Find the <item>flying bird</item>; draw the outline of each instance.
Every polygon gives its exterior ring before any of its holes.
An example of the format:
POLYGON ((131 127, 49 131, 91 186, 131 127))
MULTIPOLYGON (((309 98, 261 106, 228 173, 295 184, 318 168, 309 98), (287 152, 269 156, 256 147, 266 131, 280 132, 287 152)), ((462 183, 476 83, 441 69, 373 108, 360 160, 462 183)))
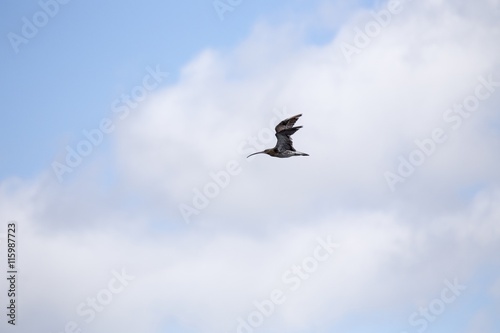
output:
POLYGON ((293 146, 293 143, 291 137, 294 133, 302 127, 302 126, 293 127, 298 119, 303 114, 299 114, 292 117, 286 119, 280 122, 275 128, 277 140, 277 144, 274 148, 266 149, 263 151, 250 154, 247 158, 253 155, 263 153, 275 157, 283 158, 287 158, 293 156, 309 156, 308 154, 296 151, 293 146))

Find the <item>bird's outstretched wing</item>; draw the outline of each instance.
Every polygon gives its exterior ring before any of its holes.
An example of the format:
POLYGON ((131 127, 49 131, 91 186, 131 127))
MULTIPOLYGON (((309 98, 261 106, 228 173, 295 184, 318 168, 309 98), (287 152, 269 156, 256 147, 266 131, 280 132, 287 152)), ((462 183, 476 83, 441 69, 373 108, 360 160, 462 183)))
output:
MULTIPOLYGON (((276 133, 277 141, 275 148, 278 152, 282 152, 287 150, 294 151, 295 151, 291 137, 295 132, 301 128, 303 127, 301 126, 296 126, 298 127, 287 128, 289 129, 284 129, 276 133)), ((296 119, 292 122, 295 123, 296 119)))
POLYGON ((284 130, 292 128, 296 122, 297 122, 298 118, 302 116, 302 114, 299 114, 292 117, 286 119, 280 122, 275 128, 276 133, 278 133, 284 130))

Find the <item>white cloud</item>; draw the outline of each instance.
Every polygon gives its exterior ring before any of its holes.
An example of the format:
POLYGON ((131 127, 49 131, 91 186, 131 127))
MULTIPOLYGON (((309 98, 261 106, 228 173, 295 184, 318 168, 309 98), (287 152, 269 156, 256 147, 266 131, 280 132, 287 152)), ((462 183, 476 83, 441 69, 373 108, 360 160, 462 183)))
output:
MULTIPOLYGON (((341 29, 329 44, 312 46, 303 41, 302 26, 258 24, 248 39, 232 50, 204 50, 184 68, 178 82, 149 98, 117 128, 113 138, 119 183, 105 187, 94 181, 99 163, 81 167, 80 176, 61 186, 45 175, 32 183, 12 180, 1 183, 0 215, 4 221, 14 219, 20 223, 20 245, 23 280, 20 296, 23 308, 31 317, 22 323, 25 330, 61 331, 69 319, 86 325, 84 331, 160 331, 171 322, 196 332, 235 331, 237 318, 253 311, 252 301, 264 299, 275 288, 286 288, 280 277, 291 265, 310 255, 316 236, 332 235, 342 246, 263 324, 262 331, 292 331, 316 325, 325 330, 351 315, 382 309, 396 312, 405 307, 412 311, 437 296, 446 277, 474 284, 474 272, 495 259, 500 238, 498 128, 490 124, 498 119, 498 91, 454 132, 442 119, 444 111, 475 91, 478 77, 491 74, 500 81, 498 34, 498 2, 481 2, 476 7, 460 1, 418 1, 405 10, 348 65, 339 49, 340 42, 351 39, 353 28, 371 18, 365 11, 341 29), (275 108, 304 114, 299 123, 305 127, 294 135, 295 147, 311 157, 280 160, 261 155, 249 161, 238 152, 238 145, 271 124, 275 108), (413 140, 427 138, 436 126, 445 129, 450 138, 392 194, 386 183, 383 172, 395 169, 398 155, 409 154, 415 147, 413 140), (202 188, 210 179, 209 172, 220 171, 234 158, 243 170, 186 226, 177 206, 191 203, 194 187, 202 188), (76 306, 106 286, 113 271, 123 267, 137 278, 88 326, 75 312, 76 306)), ((264 144, 271 148, 275 139, 264 144)))
POLYGON ((191 201, 193 188, 202 187, 209 181, 208 172, 222 170, 229 160, 237 158, 244 170, 244 176, 237 176, 212 205, 219 207, 216 214, 239 216, 241 211, 253 211, 247 216, 255 218, 255 211, 270 213, 272 206, 295 205, 306 200, 321 200, 327 193, 332 203, 374 205, 393 200, 382 173, 397 168, 397 155, 410 153, 415 147, 413 141, 428 138, 435 127, 443 127, 450 138, 418 171, 402 188, 401 192, 419 196, 416 204, 425 203, 429 194, 424 190, 440 179, 446 182, 434 195, 444 198, 441 204, 456 206, 456 189, 452 185, 462 186, 494 177, 498 164, 491 153, 498 143, 482 133, 490 105, 482 105, 456 134, 442 118, 444 111, 474 91, 479 76, 496 73, 498 48, 495 43, 485 43, 498 35, 474 20, 459 15, 444 4, 434 8, 437 16, 428 18, 418 6, 401 14, 351 65, 347 65, 338 51, 340 41, 348 37, 342 32, 328 45, 313 48, 282 41, 295 30, 289 27, 277 30, 261 24, 249 39, 232 52, 206 51, 185 68, 180 83, 158 95, 122 128, 118 140, 119 157, 128 175, 142 185, 147 184, 148 192, 163 193, 174 215, 176 203, 191 201), (287 107, 290 113, 304 113, 301 123, 306 127, 295 135, 297 149, 311 153, 311 158, 291 161, 271 161, 263 157, 249 167, 247 161, 235 153, 239 143, 254 133, 253 129, 268 125, 274 107, 287 107), (464 156, 472 154, 476 157, 463 164, 464 156), (422 173, 430 182, 419 182, 422 173))

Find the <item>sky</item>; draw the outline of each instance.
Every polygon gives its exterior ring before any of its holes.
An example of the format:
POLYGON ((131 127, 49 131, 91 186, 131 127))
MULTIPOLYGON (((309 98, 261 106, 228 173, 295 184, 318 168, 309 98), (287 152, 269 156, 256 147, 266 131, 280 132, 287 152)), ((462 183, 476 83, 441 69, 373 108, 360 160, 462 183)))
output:
POLYGON ((500 332, 500 172, 500 0, 429 0, 349 1, 331 0, 254 1, 228 0, 109 2, 66 0, 42 0, 0 3, 1 63, 0 100, 2 107, 0 158, 0 291, 1 332, 138 332, 157 333, 260 332, 321 333, 325 332, 464 333, 500 332), (293 136, 295 148, 311 156, 282 159, 259 155, 246 159, 246 155, 275 145, 274 128, 280 120, 302 113, 296 125, 303 127, 293 136))

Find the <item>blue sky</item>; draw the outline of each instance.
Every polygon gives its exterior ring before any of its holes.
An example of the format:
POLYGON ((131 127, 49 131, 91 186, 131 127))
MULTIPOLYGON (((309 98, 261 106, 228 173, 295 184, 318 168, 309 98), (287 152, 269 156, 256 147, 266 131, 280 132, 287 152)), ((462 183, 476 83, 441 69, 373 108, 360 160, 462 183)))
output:
MULTIPOLYGON (((158 64, 171 75, 163 85, 172 84, 176 79, 180 68, 202 50, 209 48, 223 49, 232 47, 248 35, 256 21, 264 20, 280 22, 301 12, 311 10, 317 6, 317 1, 275 1, 271 3, 263 1, 242 2, 233 12, 225 12, 222 22, 210 1, 199 0, 192 2, 176 2, 150 1, 139 3, 132 1, 113 3, 71 1, 59 7, 57 13, 27 44, 19 44, 19 53, 15 53, 7 35, 10 31, 20 35, 23 24, 22 17, 30 18, 42 8, 37 1, 17 3, 3 3, 1 25, 4 35, 1 52, 3 80, 0 99, 5 107, 6 120, 2 124, 2 142, 10 142, 2 145, 2 161, 0 173, 3 177, 14 175, 22 177, 32 177, 47 166, 65 143, 79 138, 81 130, 86 127, 91 127, 109 112, 111 101, 135 84, 142 75, 146 66, 158 64)), ((313 31, 310 38, 321 41, 323 32, 313 31)), ((327 37, 332 31, 325 31, 327 37)))
MULTIPOLYGON (((498 255, 500 239, 499 113, 500 95, 499 1, 434 0, 402 1, 400 10, 385 17, 395 1, 341 0, 242 1, 220 19, 211 0, 126 2, 68 1, 16 53, 8 34, 22 34, 24 16, 31 21, 51 0, 0 3, 1 61, 0 103, 3 107, 0 158, 0 257, 4 257, 6 221, 16 221, 19 227, 20 274, 18 327, 0 321, 1 332, 61 332, 74 321, 84 332, 292 332, 418 332, 491 333, 499 331, 500 287, 498 255), (300 113, 301 130, 294 135, 294 147, 311 155, 306 158, 275 159, 261 154, 247 160, 246 154, 274 146, 274 127, 279 120, 300 113), (267 317, 257 304, 268 304, 274 290, 283 291, 285 300, 267 317), (238 329, 239 317, 248 324, 260 315, 264 322, 249 329, 238 329), (418 312, 434 307, 438 313, 429 321, 418 312), (104 311, 93 311, 88 299, 96 299, 104 311), (69 150, 76 151, 81 161, 72 166, 69 150), (449 285, 454 281, 466 288, 454 294, 449 285), (85 131, 101 137, 92 146, 85 131), (340 246, 329 252, 330 241, 340 246), (291 281, 300 282, 296 291, 291 281)), ((5 302, 6 281, 0 282, 0 304, 5 302)))

